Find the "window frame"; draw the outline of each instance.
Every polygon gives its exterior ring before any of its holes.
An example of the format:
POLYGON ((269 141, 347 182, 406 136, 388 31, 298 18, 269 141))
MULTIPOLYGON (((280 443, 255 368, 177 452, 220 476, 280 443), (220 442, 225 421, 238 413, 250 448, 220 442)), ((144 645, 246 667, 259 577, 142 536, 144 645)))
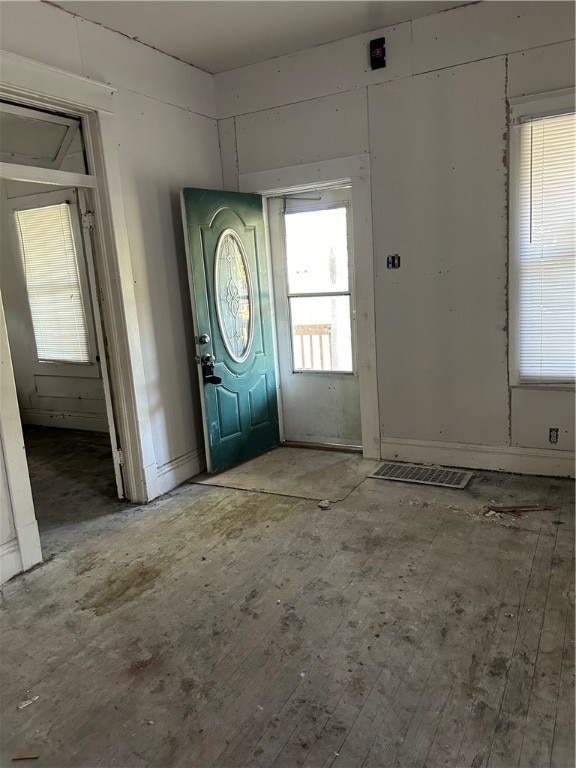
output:
POLYGON ((509 344, 508 356, 509 386, 515 388, 575 391, 575 379, 547 379, 525 378, 521 376, 519 363, 520 355, 519 328, 520 304, 520 249, 518 236, 520 213, 520 169, 521 150, 520 127, 527 122, 557 115, 575 112, 575 96, 573 88, 515 98, 509 101, 509 159, 508 174, 509 196, 509 323, 508 332, 509 344))
POLYGON ((291 357, 290 362, 291 373, 295 375, 331 375, 356 376, 358 372, 357 365, 355 324, 356 320, 356 311, 354 281, 354 257, 352 231, 352 214, 351 185, 323 188, 312 188, 302 192, 293 192, 285 195, 282 216, 283 258, 283 275, 287 312, 290 328, 292 327, 292 319, 291 298, 319 298, 337 296, 345 296, 349 298, 351 337, 352 370, 333 369, 295 369, 294 364, 295 359, 293 337, 289 333, 290 353, 291 357), (339 291, 302 293, 289 291, 285 215, 334 209, 341 208, 346 209, 348 270, 348 291, 339 291), (306 198, 306 194, 318 196, 306 198))
POLYGON ((22 117, 26 117, 41 122, 53 123, 59 125, 66 126, 67 130, 57 154, 54 159, 31 156, 8 152, 0 152, 0 160, 7 163, 53 169, 59 169, 77 133, 80 129, 81 122, 79 118, 67 117, 49 112, 45 112, 37 109, 31 109, 0 100, 0 111, 22 117))
POLYGON ((33 373, 38 374, 72 377, 97 378, 101 376, 90 287, 80 218, 81 214, 77 189, 69 188, 12 198, 7 201, 10 218, 12 242, 15 258, 19 265, 22 291, 28 303, 28 314, 30 333, 36 347, 34 328, 30 312, 28 292, 19 243, 15 212, 51 206, 69 202, 71 209, 72 231, 76 249, 78 272, 83 305, 85 314, 89 355, 89 362, 75 362, 38 359, 38 350, 33 366, 33 373))

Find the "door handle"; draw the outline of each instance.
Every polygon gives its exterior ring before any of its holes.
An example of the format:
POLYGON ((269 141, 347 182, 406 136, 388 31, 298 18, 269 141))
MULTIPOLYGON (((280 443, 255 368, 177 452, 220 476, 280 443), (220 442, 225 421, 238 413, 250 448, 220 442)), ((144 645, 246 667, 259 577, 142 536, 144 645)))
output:
POLYGON ((214 366, 216 359, 214 355, 208 353, 201 357, 203 383, 217 385, 221 383, 222 379, 214 374, 214 366))

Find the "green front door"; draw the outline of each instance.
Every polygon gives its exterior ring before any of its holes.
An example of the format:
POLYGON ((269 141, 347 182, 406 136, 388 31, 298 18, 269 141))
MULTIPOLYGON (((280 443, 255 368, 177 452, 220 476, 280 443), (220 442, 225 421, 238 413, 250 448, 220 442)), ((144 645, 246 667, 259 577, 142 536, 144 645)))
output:
POLYGON ((209 472, 217 472, 266 452, 279 444, 279 433, 271 313, 271 298, 263 221, 262 198, 258 195, 185 188, 181 192, 195 328, 196 346, 204 424, 207 466, 209 472))

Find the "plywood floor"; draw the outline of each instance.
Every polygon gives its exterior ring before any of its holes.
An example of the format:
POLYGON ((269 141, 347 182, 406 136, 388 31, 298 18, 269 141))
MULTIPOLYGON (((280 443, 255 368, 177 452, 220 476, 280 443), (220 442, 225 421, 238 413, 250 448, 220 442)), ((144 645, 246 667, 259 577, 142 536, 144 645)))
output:
POLYGON ((191 484, 153 504, 43 533, 48 564, 4 586, 2 601, 2 698, 1 765, 23 755, 39 755, 32 765, 81 768, 85 766, 258 767, 491 766, 572 766, 574 761, 574 527, 572 485, 566 481, 479 473, 464 492, 365 480, 345 499, 323 512, 313 500, 191 484), (485 518, 481 506, 492 499, 505 503, 533 501, 558 505, 556 510, 531 513, 520 520, 485 518))
POLYGON ((366 459, 357 454, 340 451, 329 451, 281 446, 257 458, 217 474, 204 474, 193 478, 193 482, 224 487, 246 490, 255 490, 266 493, 319 500, 342 501, 382 462, 366 459))

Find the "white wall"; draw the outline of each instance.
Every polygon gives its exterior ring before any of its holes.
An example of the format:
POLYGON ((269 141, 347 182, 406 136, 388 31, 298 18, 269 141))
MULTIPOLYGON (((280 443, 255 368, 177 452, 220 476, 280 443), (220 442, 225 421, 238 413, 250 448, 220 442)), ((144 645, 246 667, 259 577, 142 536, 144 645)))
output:
POLYGON ((378 381, 383 455, 404 459, 557 474, 573 472, 574 392, 512 389, 508 386, 507 273, 508 266, 507 207, 507 99, 519 95, 574 86, 574 5, 567 2, 494 2, 472 5, 217 75, 216 80, 224 179, 228 188, 236 189, 238 175, 366 153, 371 167, 378 381), (386 38, 387 68, 373 72, 368 69, 367 41, 380 35, 386 38), (398 272, 384 269, 388 253, 400 253, 403 264, 398 272), (554 446, 548 442, 548 426, 560 427, 560 441, 554 446))
POLYGON ((400 88, 386 84, 374 87, 369 91, 373 186, 375 255, 375 289, 378 303, 377 324, 379 389, 382 436, 388 438, 500 445, 508 440, 507 348, 506 339, 506 211, 504 154, 506 145, 505 60, 499 57, 406 79, 400 88), (400 270, 385 269, 386 253, 399 253, 403 262, 400 270))
POLYGON ((146 379, 146 388, 158 482, 152 494, 162 493, 202 469, 202 437, 194 360, 194 349, 178 194, 182 186, 222 188, 222 175, 215 112, 215 98, 213 77, 118 34, 47 5, 34 2, 3 2, 0 11, 2 25, 0 43, 2 49, 76 74, 113 85, 121 182, 125 206, 131 265, 134 272, 140 343, 146 379))

